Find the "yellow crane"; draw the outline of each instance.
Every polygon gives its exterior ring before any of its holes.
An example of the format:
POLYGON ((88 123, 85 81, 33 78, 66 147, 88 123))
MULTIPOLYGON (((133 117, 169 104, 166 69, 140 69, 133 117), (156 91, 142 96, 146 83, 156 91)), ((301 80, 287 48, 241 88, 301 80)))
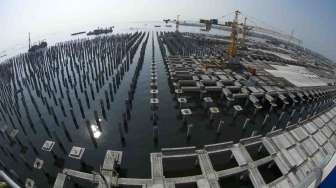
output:
POLYGON ((231 24, 231 29, 230 40, 230 44, 228 49, 227 52, 230 58, 234 58, 236 56, 237 52, 237 46, 238 30, 237 32, 238 26, 238 17, 240 13, 241 12, 237 10, 236 12, 235 10, 235 16, 233 22, 231 24))
MULTIPOLYGON (((251 30, 252 28, 251 26, 247 26, 247 18, 246 16, 243 23, 239 23, 239 21, 238 16, 242 14, 238 9, 234 13, 234 17, 233 21, 229 21, 224 24, 223 26, 231 27, 230 42, 230 43, 226 52, 231 60, 233 58, 236 56, 237 52, 238 46, 245 48, 245 43, 248 30, 251 30), (238 35, 240 34, 238 33, 242 33, 242 38, 239 39, 238 35)), ((207 31, 211 30, 212 24, 217 25, 221 25, 219 24, 218 23, 218 19, 200 19, 200 23, 202 23, 205 25, 205 29, 200 30, 207 31)))

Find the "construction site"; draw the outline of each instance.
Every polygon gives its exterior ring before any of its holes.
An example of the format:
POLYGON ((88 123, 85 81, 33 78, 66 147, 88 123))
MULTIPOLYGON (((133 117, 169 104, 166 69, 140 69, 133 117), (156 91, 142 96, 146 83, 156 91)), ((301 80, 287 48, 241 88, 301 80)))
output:
POLYGON ((336 87, 335 65, 328 59, 302 46, 302 41, 294 36, 294 32, 287 34, 257 26, 254 21, 237 10, 229 15, 217 19, 200 19, 198 23, 183 21, 179 15, 143 30, 132 30, 127 33, 111 33, 118 27, 110 27, 108 31, 96 32, 89 37, 63 41, 48 46, 45 41, 33 46, 29 43, 29 51, 9 58, 0 63, 0 176, 12 187, 38 188, 43 187, 66 188, 90 187, 191 188, 258 188, 317 187, 333 169, 336 158, 336 109, 335 105, 336 87), (227 34, 212 34, 213 29, 227 34), (196 28, 197 32, 190 32, 189 27, 196 28))

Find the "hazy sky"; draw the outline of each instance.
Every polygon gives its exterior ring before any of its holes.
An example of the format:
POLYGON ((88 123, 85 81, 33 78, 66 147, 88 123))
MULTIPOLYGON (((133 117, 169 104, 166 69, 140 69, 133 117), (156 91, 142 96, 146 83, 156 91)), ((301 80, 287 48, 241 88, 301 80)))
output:
POLYGON ((62 31, 71 28, 76 28, 88 25, 107 24, 113 22, 138 21, 148 21, 161 20, 164 18, 174 18, 177 14, 181 14, 181 19, 194 20, 201 18, 217 18, 238 9, 245 14, 251 16, 285 32, 290 33, 293 28, 295 31, 295 36, 302 39, 304 46, 311 48, 336 61, 336 38, 335 34, 336 28, 336 1, 332 0, 0 0, 0 50, 11 47, 19 42, 26 40, 28 32, 41 34, 62 31))

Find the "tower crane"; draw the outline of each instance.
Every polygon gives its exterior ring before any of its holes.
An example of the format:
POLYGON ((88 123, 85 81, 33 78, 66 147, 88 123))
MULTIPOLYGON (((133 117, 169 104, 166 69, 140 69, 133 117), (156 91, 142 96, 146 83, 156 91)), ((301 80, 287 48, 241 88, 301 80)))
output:
POLYGON ((248 26, 246 25, 247 17, 245 17, 244 22, 245 23, 239 23, 239 21, 238 16, 242 13, 238 10, 237 9, 234 13, 234 17, 233 21, 228 21, 227 23, 226 21, 224 25, 218 23, 218 19, 200 19, 200 23, 206 24, 205 25, 205 29, 201 29, 204 31, 209 31, 212 29, 212 25, 216 25, 223 26, 230 28, 231 33, 230 36, 230 43, 228 48, 226 52, 231 60, 232 59, 236 56, 238 47, 238 45, 243 48, 245 48, 245 43, 248 30, 250 30, 254 27, 248 26), (239 41, 238 38, 239 33, 242 33, 242 37, 239 41))
POLYGON ((237 47, 238 29, 238 17, 240 13, 241 12, 237 10, 236 12, 235 10, 235 16, 233 22, 231 24, 231 29, 230 40, 230 44, 228 49, 227 52, 230 58, 234 58, 236 56, 237 52, 237 47))

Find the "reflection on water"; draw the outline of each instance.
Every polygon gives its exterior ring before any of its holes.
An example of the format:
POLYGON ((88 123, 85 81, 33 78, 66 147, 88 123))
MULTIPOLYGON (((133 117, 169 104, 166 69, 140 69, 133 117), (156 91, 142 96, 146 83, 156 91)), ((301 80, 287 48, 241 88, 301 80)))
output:
POLYGON ((97 125, 91 125, 91 129, 93 133, 94 138, 98 139, 101 135, 102 134, 101 131, 100 132, 97 125))

